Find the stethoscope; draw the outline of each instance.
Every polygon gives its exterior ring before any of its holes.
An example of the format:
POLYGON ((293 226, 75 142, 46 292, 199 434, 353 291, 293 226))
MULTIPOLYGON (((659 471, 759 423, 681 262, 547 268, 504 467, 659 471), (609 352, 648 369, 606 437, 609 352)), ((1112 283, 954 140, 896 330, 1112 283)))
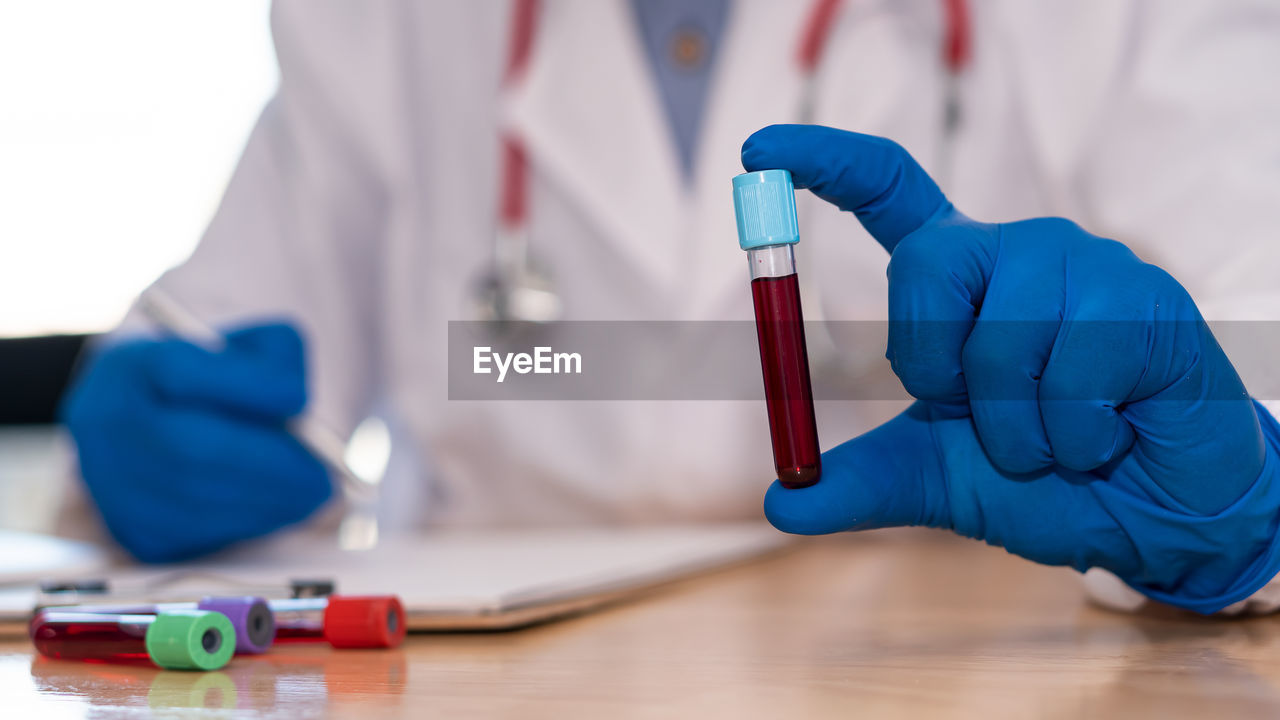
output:
MULTIPOLYGON (((478 319, 494 322, 501 328, 523 323, 549 323, 561 318, 564 307, 549 271, 531 251, 528 227, 529 165, 524 141, 516 134, 505 129, 500 135, 499 182, 496 229, 493 235, 490 264, 477 283, 475 302, 478 319)), ((802 76, 799 122, 812 121, 817 79, 832 28, 846 0, 814 0, 796 47, 796 62, 802 76)), ((945 27, 941 56, 949 75, 946 91, 946 128, 948 136, 958 123, 959 107, 955 80, 969 61, 971 40, 967 0, 942 0, 945 27)), ((514 0, 511 28, 502 83, 503 91, 508 93, 523 80, 533 48, 541 0, 514 0)))

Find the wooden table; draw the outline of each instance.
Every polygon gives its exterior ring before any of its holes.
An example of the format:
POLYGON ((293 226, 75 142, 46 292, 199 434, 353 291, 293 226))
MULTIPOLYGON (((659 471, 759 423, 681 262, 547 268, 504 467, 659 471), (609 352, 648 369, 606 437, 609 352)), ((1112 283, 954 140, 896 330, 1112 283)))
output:
POLYGON ((0 718, 108 717, 146 715, 217 717, 358 717, 687 718, 960 717, 986 718, 1167 717, 1280 717, 1280 622, 1265 618, 1246 621, 1207 620, 1169 611, 1132 617, 1087 607, 1075 573, 1030 565, 993 548, 931 532, 908 531, 808 540, 792 551, 655 592, 648 597, 570 620, 510 633, 415 636, 398 651, 333 651, 317 645, 279 646, 267 657, 234 660, 224 671, 200 674, 38 659, 23 641, 0 642, 0 718), (236 708, 222 713, 190 708, 236 708))

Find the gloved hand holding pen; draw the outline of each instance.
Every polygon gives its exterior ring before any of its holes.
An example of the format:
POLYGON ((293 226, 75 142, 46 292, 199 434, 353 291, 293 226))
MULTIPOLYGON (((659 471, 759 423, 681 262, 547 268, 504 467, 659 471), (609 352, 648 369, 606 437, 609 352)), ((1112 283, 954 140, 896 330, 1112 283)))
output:
POLYGON ((904 149, 885 139, 813 126, 772 126, 755 133, 742 147, 745 170, 790 169, 796 185, 853 214, 889 253, 889 360, 904 386, 919 402, 887 424, 824 453, 822 482, 813 487, 790 491, 775 483, 764 500, 769 521, 786 532, 811 534, 902 525, 944 527, 1045 564, 1106 568, 1151 598, 1207 614, 1252 595, 1280 570, 1280 461, 1280 425, 1251 398, 1186 291, 1167 273, 1142 261, 1121 244, 1091 235, 1067 220, 1044 218, 1004 224, 977 223, 957 211, 904 149))
POLYGON ((287 431, 285 422, 301 413, 307 402, 303 341, 290 325, 269 324, 244 328, 227 334, 224 349, 215 352, 180 339, 132 339, 101 349, 65 399, 61 415, 77 443, 81 473, 112 535, 135 557, 150 562, 174 561, 210 552, 238 540, 260 536, 307 517, 331 496, 331 484, 324 466, 287 431))

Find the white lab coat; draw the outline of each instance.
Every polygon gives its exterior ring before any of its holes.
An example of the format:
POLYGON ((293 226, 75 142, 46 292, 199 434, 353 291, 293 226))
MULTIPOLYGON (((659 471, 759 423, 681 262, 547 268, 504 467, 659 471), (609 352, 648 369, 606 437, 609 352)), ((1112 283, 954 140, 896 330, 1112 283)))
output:
MULTIPOLYGON (((387 491, 392 525, 662 521, 756 517, 773 468, 763 405, 744 402, 463 402, 447 400, 445 348, 447 321, 471 319, 472 288, 488 261, 495 217, 498 134, 505 126, 523 136, 532 156, 531 243, 554 274, 569 319, 750 319, 751 307, 743 253, 737 248, 728 179, 740 171, 739 146, 754 129, 799 118, 801 78, 792 58, 809 2, 740 0, 734 4, 716 64, 692 179, 687 189, 627 0, 546 0, 527 77, 513 93, 499 92, 510 10, 506 1, 464 2, 278 0, 272 19, 282 75, 278 96, 266 107, 214 220, 192 258, 157 281, 194 311, 224 325, 283 315, 298 323, 308 339, 313 413, 345 432, 380 405, 396 416, 397 457, 387 491)), ((814 121, 892 137, 910 149, 969 215, 991 221, 1058 213, 1127 243, 1177 276, 1202 303, 1272 297, 1280 264, 1274 239, 1280 180, 1280 5, 1264 0, 1094 0, 1052 4, 1005 0, 973 1, 974 60, 959 87, 966 121, 945 158, 941 141, 946 75, 939 59, 943 21, 937 0, 852 0, 842 14, 818 73, 814 121)), ((806 308, 811 318, 884 319, 886 255, 853 220, 806 195, 802 201, 802 279, 822 296, 806 308)), ((819 403, 824 450, 887 417, 897 403, 819 403)))

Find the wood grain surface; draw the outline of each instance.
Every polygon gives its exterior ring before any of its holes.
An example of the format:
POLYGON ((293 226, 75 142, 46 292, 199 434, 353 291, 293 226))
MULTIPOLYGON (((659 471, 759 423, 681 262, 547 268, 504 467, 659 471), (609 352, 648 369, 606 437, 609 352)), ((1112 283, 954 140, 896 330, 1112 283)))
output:
POLYGON ((41 659, 23 642, 0 643, 0 718, 117 717, 346 717, 699 718, 919 718, 1280 717, 1280 625, 1273 619, 1213 620, 1170 611, 1131 616, 1088 607, 1074 572, 1031 565, 992 548, 929 531, 895 531, 803 541, 791 552, 676 585, 594 613, 510 633, 416 635, 397 651, 336 651, 317 645, 284 645, 257 659, 236 658, 224 671, 200 674, 41 659))

